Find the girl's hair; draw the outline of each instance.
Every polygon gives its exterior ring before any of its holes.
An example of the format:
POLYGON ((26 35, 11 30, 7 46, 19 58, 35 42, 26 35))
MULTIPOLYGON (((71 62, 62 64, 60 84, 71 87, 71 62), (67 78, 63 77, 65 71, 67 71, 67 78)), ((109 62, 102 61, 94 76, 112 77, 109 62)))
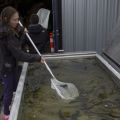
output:
POLYGON ((9 23, 12 16, 16 13, 18 13, 18 11, 14 8, 10 6, 6 7, 2 10, 1 15, 1 21, 6 24, 8 24, 9 23))

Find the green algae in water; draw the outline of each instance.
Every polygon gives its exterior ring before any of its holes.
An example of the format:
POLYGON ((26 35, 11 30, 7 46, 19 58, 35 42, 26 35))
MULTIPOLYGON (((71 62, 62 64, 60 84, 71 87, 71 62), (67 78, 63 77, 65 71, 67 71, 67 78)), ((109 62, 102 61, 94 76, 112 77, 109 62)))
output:
POLYGON ((53 72, 58 79, 58 80, 66 82, 71 82, 76 85, 79 90, 80 96, 74 100, 72 101, 67 101, 63 100, 57 95, 55 91, 51 89, 50 83, 50 79, 51 77, 44 66, 45 65, 34 64, 30 64, 29 69, 26 81, 26 87, 24 93, 23 108, 22 119, 20 120, 120 120, 120 92, 119 90, 113 82, 110 75, 99 65, 95 59, 82 59, 76 58, 78 59, 53 60, 49 60, 48 63, 50 66, 53 72))

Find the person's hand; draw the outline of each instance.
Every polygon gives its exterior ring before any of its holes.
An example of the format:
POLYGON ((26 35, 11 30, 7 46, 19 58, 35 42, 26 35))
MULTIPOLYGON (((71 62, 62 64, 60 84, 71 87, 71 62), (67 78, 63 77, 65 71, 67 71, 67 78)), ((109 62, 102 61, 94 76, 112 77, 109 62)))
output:
POLYGON ((30 52, 29 47, 28 45, 25 45, 24 49, 25 49, 28 54, 30 52))
POLYGON ((28 32, 27 28, 24 28, 24 32, 27 33, 28 33, 28 32))

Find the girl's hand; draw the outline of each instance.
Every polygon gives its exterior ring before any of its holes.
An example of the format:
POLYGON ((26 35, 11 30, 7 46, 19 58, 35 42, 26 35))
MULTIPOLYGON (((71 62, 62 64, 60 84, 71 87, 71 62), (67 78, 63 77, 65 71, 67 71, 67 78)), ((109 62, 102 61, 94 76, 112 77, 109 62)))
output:
POLYGON ((24 28, 24 32, 27 33, 28 33, 28 32, 27 28, 24 28))

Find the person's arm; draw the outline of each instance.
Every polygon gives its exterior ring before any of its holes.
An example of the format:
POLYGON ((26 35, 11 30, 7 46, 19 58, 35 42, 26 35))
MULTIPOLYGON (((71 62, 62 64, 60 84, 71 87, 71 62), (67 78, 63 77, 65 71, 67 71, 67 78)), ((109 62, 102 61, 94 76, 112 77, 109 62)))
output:
POLYGON ((39 55, 35 54, 30 54, 25 52, 18 48, 17 47, 15 44, 16 43, 12 40, 10 40, 9 42, 8 40, 8 45, 7 45, 9 50, 10 50, 13 56, 19 61, 30 62, 41 61, 41 57, 39 55))

